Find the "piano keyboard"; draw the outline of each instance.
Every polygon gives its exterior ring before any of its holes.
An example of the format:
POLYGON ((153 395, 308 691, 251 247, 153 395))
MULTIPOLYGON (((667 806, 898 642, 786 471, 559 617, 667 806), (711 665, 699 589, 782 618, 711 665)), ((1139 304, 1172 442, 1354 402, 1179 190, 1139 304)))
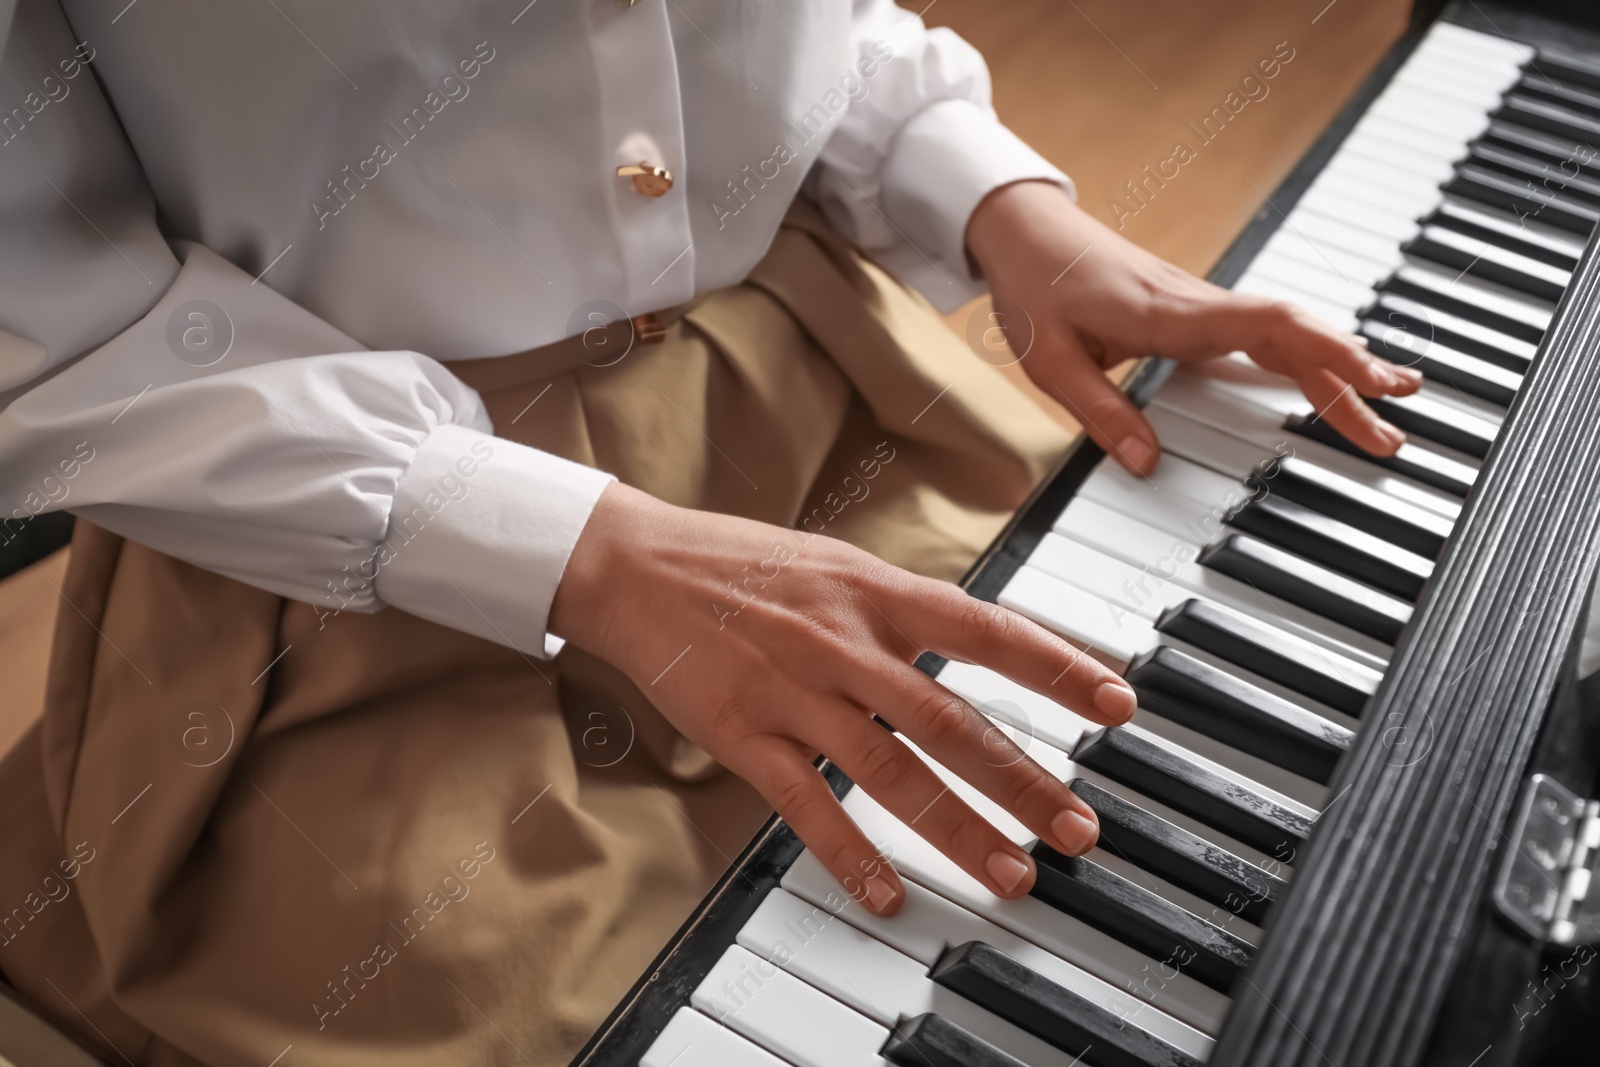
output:
POLYGON ((1236 289, 1293 302, 1426 376, 1419 394, 1373 402, 1410 437, 1396 456, 1377 460, 1348 446, 1289 383, 1235 356, 1173 374, 1146 409, 1165 450, 1156 474, 1140 478, 1103 459, 997 598, 1123 672, 1141 699, 1132 725, 1106 731, 980 667, 949 662, 938 680, 983 710, 1099 813, 1101 843, 1078 859, 1056 855, 995 804, 933 763, 954 792, 1037 857, 1038 884, 1025 899, 1000 901, 862 792, 851 789, 842 803, 905 878, 904 910, 885 920, 849 899, 809 851, 792 863, 640 1060, 645 1067, 954 1067, 1204 1064, 1230 1007, 1230 992, 1259 946, 1266 913, 1293 877, 1297 856, 1320 813, 1341 800, 1325 787, 1361 721, 1600 213, 1600 70, 1497 37, 1437 22, 1247 268, 1236 289))

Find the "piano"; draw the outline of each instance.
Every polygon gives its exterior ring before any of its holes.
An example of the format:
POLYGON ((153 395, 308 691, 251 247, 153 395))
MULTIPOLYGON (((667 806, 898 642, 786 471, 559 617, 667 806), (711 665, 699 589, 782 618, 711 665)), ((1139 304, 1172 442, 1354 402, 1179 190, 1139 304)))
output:
POLYGON ((1600 211, 1600 17, 1589 7, 1458 1, 1441 13, 1417 11, 1410 29, 1215 269, 1216 282, 1295 303, 1426 375, 1418 395, 1375 402, 1410 438, 1395 457, 1375 460, 1344 442, 1293 388, 1236 356, 1193 370, 1147 360, 1129 381, 1165 446, 1157 473, 1140 479, 1080 442, 975 567, 965 587, 1036 620, 1124 672, 1141 700, 1132 724, 1106 731, 980 667, 925 657, 919 665, 975 705, 1098 812, 1102 840, 1082 858, 1056 855, 995 805, 935 765, 954 791, 1037 856, 1037 888, 1018 901, 997 900, 832 768, 824 768, 847 809, 906 878, 904 911, 882 920, 851 899, 776 818, 760 834, 575 1060, 578 1067, 1136 1067, 1375 1067, 1594 1062, 1600 856, 1600 687, 1578 684, 1576 662, 1600 530, 1600 263, 1592 237, 1600 211))

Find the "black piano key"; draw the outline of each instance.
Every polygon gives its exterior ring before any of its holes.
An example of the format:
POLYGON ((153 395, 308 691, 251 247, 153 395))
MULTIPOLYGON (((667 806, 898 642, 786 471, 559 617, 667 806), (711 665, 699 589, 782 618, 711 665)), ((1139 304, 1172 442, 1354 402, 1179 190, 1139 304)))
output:
POLYGON ((1325 785, 1351 742, 1351 730, 1170 646, 1163 645, 1142 654, 1130 666, 1124 677, 1134 687, 1140 707, 1227 745, 1325 785))
POLYGON ((1310 831, 1315 815, 1310 809, 1255 783, 1226 772, 1223 768, 1172 742, 1134 726, 1094 730, 1083 737, 1071 754, 1074 761, 1286 863, 1291 863, 1310 831))
POLYGON ((1411 615, 1411 604, 1250 536, 1233 532, 1206 547, 1199 559, 1201 564, 1383 642, 1395 645, 1411 615))
POLYGON ((1276 875, 1113 792, 1082 778, 1072 781, 1070 788, 1097 813, 1100 826, 1099 847, 1218 906, 1227 914, 1236 914, 1259 926, 1264 923, 1269 905, 1284 894, 1288 885, 1276 875))
POLYGON ((1270 680, 1352 716, 1359 717, 1382 679, 1377 671, 1301 637, 1266 624, 1246 614, 1212 602, 1192 598, 1162 613, 1155 626, 1159 632, 1186 642, 1270 680))
POLYGON ((1459 270, 1469 276, 1478 277, 1553 303, 1559 299, 1570 278, 1570 273, 1475 237, 1439 226, 1424 225, 1417 235, 1401 246, 1404 253, 1459 270))
POLYGON ((1382 322, 1431 343, 1438 343, 1518 373, 1526 372, 1537 350, 1537 342, 1515 338, 1476 323, 1393 293, 1379 293, 1371 304, 1360 312, 1360 318, 1382 322))
POLYGON ((937 1014, 926 1013, 900 1023, 891 1034, 881 1052, 883 1057, 898 1067, 1029 1067, 1025 1063, 937 1014))
POLYGON ((1476 140, 1481 143, 1495 146, 1542 160, 1566 174, 1578 171, 1600 176, 1600 169, 1594 149, 1577 141, 1500 120, 1493 120, 1476 140))
POLYGON ((1172 959, 1180 972, 1226 994, 1251 958, 1253 946, 1232 932, 1199 916, 1094 861, 1092 856, 1068 857, 1039 842, 1032 851, 1038 869, 1031 895, 1157 960, 1172 959))
POLYGON ((1489 114, 1491 119, 1528 127, 1582 143, 1593 144, 1600 143, 1600 120, 1564 105, 1513 90, 1505 95, 1496 109, 1489 114))
POLYGON ((1378 283, 1377 290, 1410 298, 1432 309, 1445 312, 1531 343, 1537 343, 1543 336, 1543 319, 1532 309, 1489 307, 1481 305, 1471 287, 1447 275, 1410 266, 1401 266, 1390 277, 1378 283))
POLYGON ((1591 208, 1569 203, 1525 178, 1514 177, 1476 164, 1462 164, 1441 187, 1445 192, 1523 216, 1535 217, 1540 221, 1586 238, 1600 214, 1591 208))
POLYGON ((1291 432, 1330 446, 1459 497, 1465 497, 1476 480, 1478 467, 1420 447, 1410 442, 1403 444, 1396 454, 1390 457, 1372 456, 1346 438, 1324 420, 1313 416, 1295 415, 1286 420, 1285 428, 1291 432))
POLYGON ((1600 90, 1600 63, 1588 55, 1541 47, 1529 65, 1535 71, 1549 77, 1592 89, 1600 90))
POLYGON ((934 982, 964 997, 1092 1067, 1202 1067, 1200 1061, 1144 1027, 1137 1012, 1121 1016, 1042 975, 983 942, 972 941, 950 949, 936 962, 929 975, 934 982))
POLYGON ((1600 118, 1600 94, 1591 89, 1562 81, 1541 70, 1525 71, 1514 88, 1515 92, 1562 106, 1591 119, 1600 118))
MULTIPOLYGON (((1531 229, 1521 220, 1453 201, 1444 201, 1423 219, 1423 223, 1460 232, 1570 273, 1577 268, 1579 257, 1570 244, 1531 229)), ((1563 145, 1558 160, 1567 158, 1575 146, 1550 139, 1531 131, 1502 126, 1497 134, 1493 127, 1484 136, 1517 136, 1538 139, 1556 145, 1563 145)))
POLYGON ((1443 516, 1308 462, 1297 456, 1289 456, 1278 461, 1270 483, 1271 491, 1427 558, 1436 559, 1453 527, 1453 523, 1443 516))
POLYGON ((1493 421, 1464 412, 1426 396, 1412 396, 1367 398, 1367 402, 1377 414, 1405 431, 1480 459, 1486 458, 1499 430, 1499 425, 1493 421))
POLYGON ((1501 146, 1479 141, 1469 147, 1465 163, 1500 172, 1512 177, 1532 182, 1538 187, 1535 192, 1539 197, 1552 196, 1565 205, 1575 208, 1600 208, 1600 181, 1582 173, 1575 165, 1567 172, 1534 155, 1501 146))
POLYGON ((1228 518, 1228 525, 1295 554, 1398 597, 1415 601, 1433 568, 1432 561, 1289 500, 1268 493, 1249 500, 1228 518))
POLYGON ((1416 335, 1390 324, 1373 319, 1363 319, 1356 332, 1367 340, 1369 349, 1392 362, 1417 369, 1428 379, 1453 387, 1470 396, 1501 406, 1509 406, 1523 379, 1523 375, 1416 335))

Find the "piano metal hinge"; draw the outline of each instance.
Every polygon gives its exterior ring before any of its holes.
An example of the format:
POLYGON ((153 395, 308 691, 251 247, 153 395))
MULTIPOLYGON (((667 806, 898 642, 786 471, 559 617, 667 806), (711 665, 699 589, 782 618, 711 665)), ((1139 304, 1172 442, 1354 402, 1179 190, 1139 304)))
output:
POLYGON ((1512 848, 1505 854, 1494 888, 1494 901, 1501 914, 1532 937, 1547 944, 1567 946, 1600 942, 1600 829, 1600 800, 1581 798, 1552 777, 1541 773, 1529 778, 1510 837, 1512 848))

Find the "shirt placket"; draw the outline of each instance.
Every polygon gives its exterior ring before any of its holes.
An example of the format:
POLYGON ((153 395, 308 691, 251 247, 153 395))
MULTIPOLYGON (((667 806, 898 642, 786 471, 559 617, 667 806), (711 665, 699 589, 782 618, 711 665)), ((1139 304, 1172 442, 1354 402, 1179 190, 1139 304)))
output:
POLYGON ((667 0, 588 0, 596 69, 600 80, 601 128, 612 155, 606 168, 594 178, 610 185, 628 315, 636 315, 688 301, 694 295, 695 255, 692 245, 687 192, 683 108, 667 0))

